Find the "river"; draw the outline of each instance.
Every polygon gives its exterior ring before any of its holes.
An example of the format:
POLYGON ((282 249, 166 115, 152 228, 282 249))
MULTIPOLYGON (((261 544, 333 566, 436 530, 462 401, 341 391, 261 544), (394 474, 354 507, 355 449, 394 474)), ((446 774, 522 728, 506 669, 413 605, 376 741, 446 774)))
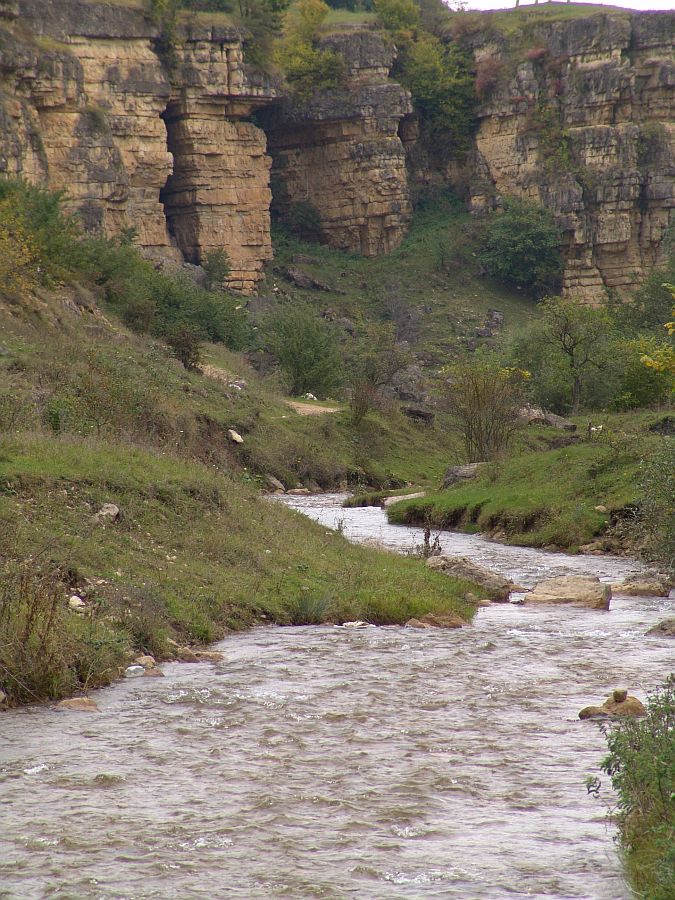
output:
MULTIPOLYGON (((101 714, 65 713, 43 705, 0 714, 0 898, 121 898, 192 898, 364 898, 539 898, 602 900, 629 898, 603 802, 587 796, 583 781, 596 773, 606 745, 596 725, 576 719, 580 707, 603 700, 614 687, 627 687, 642 699, 673 667, 673 642, 644 636, 645 629, 674 611, 671 599, 615 597, 610 612, 502 604, 480 609, 473 626, 457 631, 394 628, 257 628, 221 641, 222 663, 163 665, 166 678, 127 680, 95 693, 101 714)), ((592 573, 613 582, 640 568, 634 561, 609 557, 576 557, 492 544, 477 536, 443 534, 444 550, 471 556, 527 586, 549 574, 592 573)), ((374 538, 401 551, 421 541, 418 530, 388 525, 380 509, 340 510, 338 496, 283 498, 285 502, 356 540, 374 538)))

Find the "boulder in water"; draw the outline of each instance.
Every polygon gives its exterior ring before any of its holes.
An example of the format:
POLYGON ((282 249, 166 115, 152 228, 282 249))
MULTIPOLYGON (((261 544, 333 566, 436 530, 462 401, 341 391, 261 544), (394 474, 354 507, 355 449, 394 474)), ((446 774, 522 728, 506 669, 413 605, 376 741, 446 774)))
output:
POLYGON ((525 598, 525 604, 544 604, 575 605, 595 609, 609 610, 611 595, 610 585, 600 582, 598 578, 592 577, 570 575, 551 578, 538 583, 533 590, 525 598))
POLYGON ((628 596, 641 597, 651 596, 660 597, 668 597, 671 586, 670 580, 667 576, 656 574, 632 575, 624 581, 611 585, 614 592, 628 596))
POLYGON ((451 557, 443 555, 429 558, 427 562, 427 566, 446 575, 471 582, 484 589, 492 600, 501 601, 506 601, 512 588, 512 583, 502 576, 488 569, 477 564, 465 557, 451 557))
POLYGON ((675 617, 666 619, 654 626, 646 632, 647 635, 660 636, 675 637, 675 617))
POLYGON ((56 708, 62 710, 68 710, 90 712, 96 712, 100 711, 95 701, 87 697, 77 697, 75 698, 66 699, 58 703, 56 708))
POLYGON ((638 698, 628 695, 628 691, 623 689, 613 691, 612 695, 603 703, 601 707, 593 706, 586 707, 579 712, 579 719, 616 718, 637 718, 646 715, 646 709, 638 698))
POLYGON ((427 614, 420 619, 412 618, 405 623, 405 627, 424 629, 434 628, 439 629, 454 629, 463 627, 467 623, 458 616, 451 613, 439 614, 427 614))

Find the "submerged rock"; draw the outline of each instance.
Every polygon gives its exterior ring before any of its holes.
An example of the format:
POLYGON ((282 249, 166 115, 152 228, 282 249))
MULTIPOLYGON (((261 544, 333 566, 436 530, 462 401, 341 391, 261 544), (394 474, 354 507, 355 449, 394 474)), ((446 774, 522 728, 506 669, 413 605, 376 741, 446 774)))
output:
POLYGON ((556 577, 539 582, 535 587, 525 598, 525 603, 560 604, 576 605, 594 609, 609 609, 611 594, 610 584, 601 583, 598 578, 592 577, 570 575, 556 577))
POLYGON ((492 600, 506 601, 513 587, 512 583, 504 577, 490 570, 475 563, 467 557, 451 557, 443 555, 429 558, 427 562, 428 567, 452 577, 472 582, 486 590, 492 600))
POLYGON ((63 700, 57 704, 57 709, 90 712, 96 712, 100 711, 98 706, 92 699, 85 697, 77 697, 63 700))
POLYGON ((405 623, 405 627, 421 629, 428 629, 432 628, 443 629, 454 629, 463 627, 467 623, 458 616, 451 613, 446 614, 427 614, 420 619, 412 618, 405 623))
POLYGON ((646 633, 646 635, 675 637, 675 617, 666 619, 649 629, 646 633))
POLYGON ((639 699, 629 695, 626 689, 614 690, 611 696, 600 706, 589 706, 582 709, 579 713, 579 718, 583 720, 587 719, 610 718, 636 718, 646 715, 646 709, 639 699))
POLYGON ((342 625, 336 627, 351 628, 361 628, 376 627, 370 623, 360 620, 355 620, 342 623, 342 625))
POLYGON ((142 665, 131 665, 126 668, 125 673, 125 677, 130 678, 139 677, 144 675, 146 670, 142 665))

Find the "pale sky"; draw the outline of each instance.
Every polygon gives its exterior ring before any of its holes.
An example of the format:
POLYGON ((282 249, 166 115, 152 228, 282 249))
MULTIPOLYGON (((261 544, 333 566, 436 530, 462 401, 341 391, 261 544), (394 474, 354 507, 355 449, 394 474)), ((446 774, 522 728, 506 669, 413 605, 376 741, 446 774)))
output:
MULTIPOLYGON (((619 6, 635 10, 666 10, 671 11, 675 9, 674 0, 615 0, 603 4, 602 0, 598 0, 600 5, 619 6)), ((515 0, 475 0, 469 0, 468 8, 476 10, 501 9, 513 8, 515 5, 515 0)), ((534 0, 521 0, 520 7, 532 4, 534 0)), ((542 1, 541 5, 547 5, 542 1)), ((586 4, 574 4, 581 6, 586 4)))

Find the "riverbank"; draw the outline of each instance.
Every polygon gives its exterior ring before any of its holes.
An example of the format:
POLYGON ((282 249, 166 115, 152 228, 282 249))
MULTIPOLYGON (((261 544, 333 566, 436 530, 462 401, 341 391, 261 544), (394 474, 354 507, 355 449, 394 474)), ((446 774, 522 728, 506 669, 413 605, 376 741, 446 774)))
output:
POLYGON ((176 657, 175 643, 203 645, 218 639, 228 630, 239 630, 258 623, 299 624, 365 619, 378 624, 398 623, 430 613, 453 613, 470 622, 475 607, 461 599, 476 587, 429 571, 420 561, 351 545, 341 536, 260 497, 256 490, 201 464, 147 448, 87 438, 18 434, 0 438, 0 501, 2 581, 0 596, 0 688, 12 704, 59 698, 111 682, 138 653, 150 653, 158 660, 176 657), (115 506, 119 513, 98 515, 107 503, 115 506), (84 601, 79 609, 68 606, 72 595, 84 601))
POLYGON ((667 510, 672 489, 672 438, 657 433, 663 412, 604 415, 604 431, 589 438, 579 426, 579 434, 561 440, 562 446, 542 449, 521 444, 511 456, 482 466, 473 480, 459 482, 445 490, 388 506, 390 522, 487 533, 506 543, 523 546, 552 547, 576 553, 582 547, 602 551, 644 553, 666 563, 675 543, 672 518, 667 510), (662 514, 655 533, 650 532, 645 498, 649 467, 659 467, 653 480, 662 500, 662 514))

